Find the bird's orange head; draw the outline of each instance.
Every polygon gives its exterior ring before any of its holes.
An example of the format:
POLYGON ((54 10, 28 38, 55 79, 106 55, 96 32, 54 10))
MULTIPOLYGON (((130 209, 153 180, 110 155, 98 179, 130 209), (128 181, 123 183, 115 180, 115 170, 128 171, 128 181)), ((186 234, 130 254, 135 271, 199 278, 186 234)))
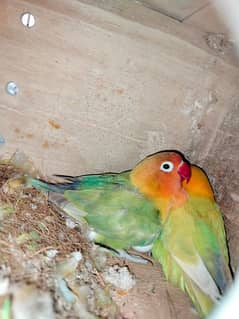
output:
POLYGON ((191 178, 191 166, 186 160, 179 152, 173 151, 164 151, 152 155, 146 158, 141 162, 132 170, 131 175, 131 182, 144 194, 148 197, 157 200, 157 198, 165 197, 170 197, 182 191, 182 186, 183 182, 189 183, 191 178))

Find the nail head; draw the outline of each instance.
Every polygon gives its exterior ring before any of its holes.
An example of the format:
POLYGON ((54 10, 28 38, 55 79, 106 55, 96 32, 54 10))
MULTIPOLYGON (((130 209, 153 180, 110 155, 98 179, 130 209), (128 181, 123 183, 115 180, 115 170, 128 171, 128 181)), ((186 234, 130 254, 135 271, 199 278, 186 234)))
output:
POLYGON ((27 12, 25 14, 24 12, 21 16, 21 21, 24 26, 28 28, 32 28, 35 24, 35 18, 31 13, 27 12))
POLYGON ((17 94, 19 90, 19 89, 17 85, 14 81, 9 81, 6 85, 6 92, 11 95, 12 95, 12 96, 17 94))

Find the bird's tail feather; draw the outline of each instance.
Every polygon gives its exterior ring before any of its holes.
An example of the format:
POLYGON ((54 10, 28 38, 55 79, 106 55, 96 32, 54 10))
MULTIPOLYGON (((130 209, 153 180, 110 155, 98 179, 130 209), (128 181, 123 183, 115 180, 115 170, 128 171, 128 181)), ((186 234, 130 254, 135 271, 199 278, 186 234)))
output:
POLYGON ((186 291, 200 315, 204 318, 208 316, 208 315, 212 310, 215 304, 215 302, 207 295, 192 281, 188 278, 188 281, 185 277, 185 281, 184 286, 186 291))
POLYGON ((39 190, 44 191, 50 191, 59 193, 63 193, 66 189, 70 189, 70 183, 66 183, 62 184, 52 183, 48 182, 38 179, 29 176, 27 177, 26 178, 26 185, 29 187, 33 187, 39 190))

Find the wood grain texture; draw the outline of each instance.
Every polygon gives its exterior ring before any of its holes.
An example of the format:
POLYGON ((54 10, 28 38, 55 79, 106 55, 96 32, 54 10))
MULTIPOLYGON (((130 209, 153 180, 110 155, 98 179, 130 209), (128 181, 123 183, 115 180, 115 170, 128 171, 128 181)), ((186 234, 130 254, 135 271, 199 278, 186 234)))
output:
POLYGON ((200 1, 196 0, 146 0, 142 0, 143 3, 151 8, 167 15, 170 17, 172 17, 181 21, 199 11, 203 8, 208 5, 209 1, 207 0, 200 1))
POLYGON ((225 24, 224 22, 218 14, 218 13, 215 6, 215 2, 211 3, 203 8, 203 9, 194 14, 187 19, 184 20, 184 23, 198 28, 205 31, 210 32, 220 33, 224 33, 228 34, 229 33, 228 28, 225 24))
MULTIPOLYGON (((142 25, 139 17, 133 21, 79 1, 45 1, 41 0, 9 1, 5 0, 0 3, 0 55, 1 73, 0 112, 1 134, 6 138, 6 145, 0 149, 1 154, 11 154, 17 149, 26 152, 41 170, 47 174, 58 173, 72 174, 127 169, 147 154, 164 148, 178 148, 189 154, 204 154, 203 150, 211 145, 215 136, 215 128, 222 122, 225 115, 234 104, 230 97, 237 95, 238 69, 219 56, 202 49, 176 35, 181 33, 186 36, 185 26, 181 30, 178 23, 168 22, 168 33, 166 19, 162 23, 162 30, 158 24, 149 27, 146 10, 142 25), (31 29, 24 28, 20 22, 20 15, 26 11, 32 12, 36 18, 36 26, 31 29), (8 96, 3 89, 8 80, 15 80, 21 91, 15 96, 8 96)), ((144 16, 140 7, 140 16, 144 16)))

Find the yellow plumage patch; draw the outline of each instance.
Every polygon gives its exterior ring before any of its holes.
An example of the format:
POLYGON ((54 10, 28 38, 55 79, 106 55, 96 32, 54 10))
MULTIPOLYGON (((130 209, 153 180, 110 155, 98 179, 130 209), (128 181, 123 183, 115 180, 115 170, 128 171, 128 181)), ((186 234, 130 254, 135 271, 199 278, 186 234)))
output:
POLYGON ((208 198, 212 200, 214 200, 214 194, 208 179, 206 175, 203 171, 203 170, 196 166, 192 165, 191 167, 191 171, 192 175, 190 180, 187 184, 185 180, 183 183, 183 186, 185 190, 189 192, 191 195, 208 198))

